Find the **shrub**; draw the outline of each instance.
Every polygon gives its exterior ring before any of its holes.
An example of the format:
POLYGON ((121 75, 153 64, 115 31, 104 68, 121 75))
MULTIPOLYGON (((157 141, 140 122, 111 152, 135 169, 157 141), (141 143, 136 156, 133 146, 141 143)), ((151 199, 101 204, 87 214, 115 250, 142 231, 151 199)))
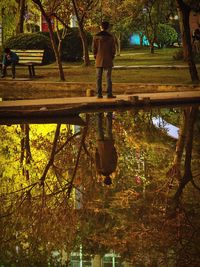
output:
MULTIPOLYGON (((51 43, 49 33, 47 32, 40 32, 38 33, 32 33, 20 34, 16 36, 10 38, 6 41, 4 46, 6 47, 10 47, 12 49, 43 49, 45 50, 43 63, 46 64, 50 63, 54 61, 55 61, 55 57, 51 43)), ((62 42, 61 60, 64 61, 75 61, 82 60, 83 56, 83 52, 81 39, 77 28, 71 28, 68 32, 63 41, 62 42)), ((89 48, 91 47, 92 39, 92 35, 88 33, 87 32, 87 36, 89 48)), ((58 40, 56 32, 54 33, 58 45, 58 40)))
POLYGON ((157 39, 156 41, 159 47, 169 46, 173 45, 173 43, 177 41, 178 35, 178 34, 175 29, 170 26, 171 25, 163 24, 159 24, 158 27, 157 39))
POLYGON ((61 56, 63 61, 78 61, 82 59, 83 57, 83 51, 82 44, 78 29, 77 28, 73 28, 71 29, 70 29, 62 42, 62 51, 61 56))
MULTIPOLYGON (((61 56, 62 61, 77 61, 82 60, 83 56, 83 52, 82 43, 79 33, 78 28, 70 28, 62 41, 62 45, 61 56)), ((92 40, 92 36, 88 33, 87 32, 87 36, 89 48, 90 49, 91 44, 92 40)), ((42 33, 42 34, 48 37, 49 37, 49 33, 47 32, 42 33)), ((58 40, 56 32, 54 33, 58 44, 58 40)))
POLYGON ((120 41, 121 49, 130 48, 132 47, 131 40, 130 42, 131 38, 130 34, 123 34, 120 41))
POLYGON ((22 33, 10 38, 5 42, 4 47, 9 47, 12 49, 44 49, 44 53, 43 64, 47 64, 53 62, 55 59, 53 50, 51 44, 50 39, 46 36, 41 33, 22 33))
MULTIPOLYGON (((184 48, 180 48, 179 50, 174 53, 173 58, 175 60, 184 60, 183 49, 184 48)), ((200 52, 199 54, 195 54, 194 57, 194 59, 195 63, 199 63, 200 61, 200 52)))

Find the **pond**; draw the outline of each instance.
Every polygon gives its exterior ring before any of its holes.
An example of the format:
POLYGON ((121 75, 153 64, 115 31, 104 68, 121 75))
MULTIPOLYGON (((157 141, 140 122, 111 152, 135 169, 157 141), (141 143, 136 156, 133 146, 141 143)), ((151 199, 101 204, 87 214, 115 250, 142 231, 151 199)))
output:
POLYGON ((178 266, 200 266, 199 250, 200 236, 200 167, 200 117, 199 106, 172 107, 136 108, 83 113, 76 116, 61 120, 55 116, 53 120, 43 121, 38 119, 34 121, 6 122, 0 126, 1 139, 0 152, 0 266, 26 267, 35 266, 109 267, 178 266))

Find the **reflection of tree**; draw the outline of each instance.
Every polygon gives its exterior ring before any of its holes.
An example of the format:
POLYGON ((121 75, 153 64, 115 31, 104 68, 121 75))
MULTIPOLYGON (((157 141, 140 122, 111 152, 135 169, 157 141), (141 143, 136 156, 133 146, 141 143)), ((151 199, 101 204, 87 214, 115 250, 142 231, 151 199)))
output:
MULTIPOLYGON (((79 216, 74 209, 73 190, 74 185, 80 160, 81 153, 87 132, 88 125, 78 132, 73 133, 69 127, 64 128, 57 124, 56 130, 46 135, 38 135, 38 140, 30 134, 28 125, 24 125, 20 127, 22 131, 18 136, 18 142, 21 146, 20 161, 16 162, 17 166, 23 163, 23 168, 28 170, 29 175, 29 179, 23 180, 23 176, 18 178, 16 172, 15 191, 13 186, 7 186, 6 193, 3 192, 6 179, 1 179, 4 184, 1 189, 0 199, 4 204, 0 210, 1 225, 0 238, 1 242, 0 249, 0 259, 13 262, 18 261, 19 266, 32 266, 32 264, 46 266, 48 261, 53 262, 55 260, 52 255, 53 251, 58 252, 65 255, 66 261, 69 260, 71 250, 76 246, 79 228, 79 216), (32 156, 27 161, 27 155, 31 156, 30 149, 31 145, 33 158, 32 156), (7 228, 8 222, 12 227, 7 228), (81 134, 81 140, 78 139, 81 134), (49 158, 46 163, 46 157, 49 158), (54 141, 51 142, 52 136, 54 141), (17 182, 21 179, 21 183, 17 182), (37 171, 37 176, 34 172, 37 171), (7 244, 9 240, 9 247, 7 244)), ((9 154, 9 160, 13 160, 15 165, 14 157, 20 149, 16 149, 16 140, 12 136, 17 127, 11 127, 10 144, 10 150, 14 148, 12 153, 9 154)), ((8 145, 5 143, 5 148, 1 146, 1 150, 7 149, 8 145)), ((5 172, 6 176, 10 174, 5 172)))
POLYGON ((52 147, 51 154, 48 162, 40 179, 42 185, 44 185, 44 182, 48 171, 51 166, 53 165, 55 156, 56 154, 56 149, 59 136, 60 132, 60 128, 61 126, 59 123, 56 128, 55 134, 52 147))
MULTIPOLYGON (((169 188, 169 182, 165 175, 173 158, 173 151, 175 144, 175 140, 166 136, 166 129, 156 129, 151 119, 158 112, 154 111, 143 113, 142 111, 137 113, 123 113, 121 118, 117 113, 113 126, 113 130, 116 137, 116 146, 119 157, 118 171, 115 178, 115 182, 112 189, 107 190, 103 187, 103 193, 100 188, 96 189, 93 201, 90 206, 89 212, 84 214, 87 227, 87 234, 84 239, 83 247, 90 253, 103 255, 107 251, 111 249, 120 254, 122 258, 132 263, 132 267, 139 263, 142 267, 148 265, 160 266, 168 264, 182 266, 189 264, 194 266, 199 264, 198 256, 198 250, 199 234, 198 225, 199 217, 197 212, 199 196, 192 200, 193 193, 188 191, 186 199, 187 205, 177 210, 174 217, 168 217, 167 206, 168 198, 174 194, 169 188), (138 179, 138 164, 142 163, 145 157, 145 181, 138 179), (142 189, 144 182, 147 182, 145 197, 143 196, 142 189), (189 211, 193 202, 194 206, 191 218, 189 211)), ((188 140, 188 146, 189 152, 191 147, 192 122, 187 123, 188 129, 185 140, 188 140)), ((173 116, 178 117, 179 113, 175 110, 173 116)), ((190 119, 195 114, 190 113, 190 119)), ((187 143, 181 141, 185 147, 187 143)), ((162 117, 162 111, 158 114, 162 117)), ((139 177, 143 174, 139 172, 139 177)))
POLYGON ((175 195, 175 200, 178 201, 181 195, 183 190, 187 184, 188 182, 193 181, 193 183, 194 183, 193 179, 191 162, 192 160, 192 149, 194 133, 194 127, 197 115, 198 109, 197 107, 194 108, 192 107, 185 110, 186 129, 185 146, 185 153, 184 170, 183 177, 182 177, 180 182, 179 187, 175 195))
MULTIPOLYGON (((23 166, 24 161, 25 161, 25 163, 24 165, 27 166, 30 164, 31 158, 32 157, 31 154, 30 146, 29 133, 30 129, 28 124, 22 124, 21 126, 20 124, 22 134, 21 143, 21 156, 20 161, 23 166)), ((26 177, 27 180, 29 180, 29 170, 27 168, 23 168, 23 173, 26 177)))
POLYGON ((186 127, 186 121, 185 116, 182 124, 182 118, 181 121, 179 131, 179 135, 176 146, 176 149, 173 161, 172 166, 168 172, 167 174, 171 179, 170 185, 171 187, 174 179, 174 178, 178 180, 178 182, 181 178, 181 169, 182 165, 181 164, 184 148, 187 125, 186 127))
MULTIPOLYGON (((112 186, 108 188, 97 178, 94 166, 94 153, 96 145, 96 116, 91 115, 84 128, 74 133, 69 126, 59 125, 54 128, 48 128, 45 133, 43 129, 35 128, 30 125, 29 136, 29 141, 31 156, 28 168, 29 172, 29 181, 21 173, 20 157, 21 152, 21 128, 13 126, 7 127, 1 126, 0 169, 0 179, 1 183, 0 200, 2 204, 0 208, 0 264, 11 263, 18 261, 18 266, 47 266, 47 262, 57 265, 61 254, 66 266, 69 262, 70 251, 79 251, 79 245, 82 244, 83 252, 89 255, 102 255, 111 250, 121 255, 121 259, 130 262, 132 266, 140 265, 159 266, 199 266, 198 249, 200 239, 199 234, 199 204, 200 196, 189 184, 181 195, 183 200, 173 217, 169 217, 167 211, 169 197, 173 197, 176 185, 169 189, 170 178, 166 177, 166 173, 173 159, 175 140, 167 136, 164 128, 156 128, 152 122, 152 116, 168 116, 161 110, 151 110, 147 112, 138 110, 137 112, 114 113, 113 128, 115 143, 119 158, 112 186), (74 206, 75 189, 79 191, 81 206, 74 206), (142 192, 145 183, 145 198, 142 192), (6 168, 11 162, 13 168, 6 168)), ((185 111, 183 126, 187 124, 184 144, 185 151, 182 153, 180 167, 183 166, 183 161, 190 159, 189 166, 193 171, 198 167, 199 135, 194 126, 196 110, 188 107, 185 111), (194 139, 196 157, 191 160, 192 135, 194 139)), ((174 116, 177 123, 179 114, 171 109, 170 118, 174 116)))
POLYGON ((182 126, 180 127, 179 136, 176 146, 176 151, 172 168, 169 170, 168 174, 172 180, 172 182, 174 178, 178 179, 179 183, 179 186, 175 194, 174 198, 176 202, 178 202, 185 186, 190 182, 192 182, 194 186, 198 189, 198 187, 195 183, 193 179, 192 168, 192 151, 194 135, 194 131, 195 131, 194 127, 196 120, 198 112, 198 108, 196 107, 190 107, 185 109, 184 110, 184 120, 182 126), (183 171, 182 175, 181 170, 182 165, 184 165, 183 171), (184 154, 184 150, 185 148, 185 152, 184 154))

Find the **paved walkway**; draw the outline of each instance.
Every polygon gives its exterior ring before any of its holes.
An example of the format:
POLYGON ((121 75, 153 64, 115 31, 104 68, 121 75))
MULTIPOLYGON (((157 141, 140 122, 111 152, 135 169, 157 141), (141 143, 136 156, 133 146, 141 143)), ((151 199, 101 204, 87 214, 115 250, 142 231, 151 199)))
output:
MULTIPOLYGON (((177 65, 177 64, 175 65, 126 65, 114 65, 113 69, 145 69, 149 68, 156 69, 188 69, 188 64, 184 64, 177 65)), ((38 69, 42 68, 43 69, 57 69, 57 66, 55 65, 47 65, 43 66, 37 66, 38 69)), ((63 69, 76 68, 81 66, 73 66, 63 65, 63 69)), ((196 64, 197 69, 199 66, 200 68, 200 64, 196 64)), ((22 66, 21 68, 23 68, 22 66)))
MULTIPOLYGON (((3 99, 12 97, 14 89, 18 97, 26 100, 4 101, 0 102, 0 124, 19 123, 29 123, 34 122, 38 123, 38 119, 43 123, 45 117, 45 122, 50 123, 56 119, 57 123, 62 121, 66 122, 66 116, 69 123, 75 120, 77 124, 82 125, 83 123, 77 115, 81 112, 92 112, 102 110, 100 109, 107 110, 125 107, 140 107, 149 106, 190 104, 191 103, 200 104, 200 85, 194 85, 172 84, 168 85, 136 83, 113 83, 113 92, 118 95, 116 99, 106 99, 108 98, 98 99, 95 97, 85 97, 87 90, 94 93, 95 83, 81 82, 53 82, 46 80, 40 80, 36 79, 32 80, 25 78, 17 78, 14 80, 8 78, 0 80, 0 95, 3 99), (37 98, 37 92, 42 98, 43 94, 45 99, 35 99, 28 100, 29 96, 33 98, 35 93, 36 97, 37 98), (83 95, 83 97, 69 97, 70 92, 71 93, 79 95, 83 95)), ((116 69, 145 68, 189 68, 186 66, 166 66, 154 65, 152 66, 115 66, 116 69)))
POLYGON ((145 69, 149 68, 154 69, 188 69, 188 65, 139 65, 121 66, 117 65, 119 66, 114 66, 114 69, 145 69))
POLYGON ((3 114, 3 112, 11 111, 15 112, 16 110, 24 112, 25 110, 36 111, 61 110, 78 110, 86 106, 89 109, 94 109, 101 106, 112 107, 126 106, 128 105, 132 106, 151 105, 175 104, 177 103, 194 102, 200 104, 200 91, 190 91, 186 92, 173 92, 152 94, 150 93, 145 93, 134 95, 117 95, 117 98, 109 99, 105 97, 103 99, 99 99, 95 97, 90 97, 56 98, 39 99, 31 100, 5 101, 0 102, 0 113, 3 114))
POLYGON ((137 108, 152 108, 155 106, 160 106, 165 105, 169 106, 192 105, 200 105, 200 91, 191 91, 187 92, 175 92, 165 93, 149 94, 127 95, 119 95, 114 99, 106 99, 108 98, 98 99, 94 97, 52 98, 46 99, 29 100, 7 101, 0 102, 0 125, 7 125, 25 123, 34 124, 43 123, 61 123, 79 125, 83 126, 85 122, 79 116, 80 113, 86 113, 103 111, 105 112, 111 110, 137 108))

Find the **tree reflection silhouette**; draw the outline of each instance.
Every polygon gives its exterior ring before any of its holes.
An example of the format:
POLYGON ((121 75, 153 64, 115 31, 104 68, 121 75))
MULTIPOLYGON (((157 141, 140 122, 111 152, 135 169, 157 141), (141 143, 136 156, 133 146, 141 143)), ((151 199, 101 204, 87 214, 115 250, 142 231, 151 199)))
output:
POLYGON ((1 126, 0 167, 1 178, 0 198, 1 202, 0 211, 0 264, 18 266, 59 266, 61 260, 65 266, 69 265, 71 252, 79 251, 82 244, 83 253, 92 256, 98 255, 102 256, 109 251, 113 251, 121 256, 121 262, 126 261, 132 266, 199 266, 199 204, 200 197, 198 189, 199 169, 199 110, 191 108, 183 110, 179 109, 164 110, 158 109, 114 112, 115 118, 112 127, 116 149, 118 153, 118 165, 114 174, 113 185, 109 187, 105 186, 99 178, 95 168, 96 130, 97 114, 86 115, 86 125, 76 131, 68 125, 60 125, 48 127, 46 131, 38 126, 30 125, 25 127, 13 126, 1 126), (186 138, 182 139, 181 130, 178 142, 167 135, 164 129, 155 127, 152 118, 158 115, 167 120, 169 113, 178 127, 186 129, 186 138), (173 179, 169 170, 173 167, 179 151, 178 163, 181 175, 178 179, 173 179), (26 162, 23 152, 26 137, 28 137, 31 156, 26 162), (173 215, 168 213, 170 204, 177 192, 180 192, 178 205, 173 206, 173 215), (191 170, 192 176, 182 188, 186 167, 191 170), (23 169, 29 172, 28 180, 23 169), (77 195, 80 205, 76 205, 77 195), (178 148, 181 144, 186 150, 178 148), (25 133, 24 128, 30 129, 25 133), (194 186, 189 181, 194 182, 194 186))

